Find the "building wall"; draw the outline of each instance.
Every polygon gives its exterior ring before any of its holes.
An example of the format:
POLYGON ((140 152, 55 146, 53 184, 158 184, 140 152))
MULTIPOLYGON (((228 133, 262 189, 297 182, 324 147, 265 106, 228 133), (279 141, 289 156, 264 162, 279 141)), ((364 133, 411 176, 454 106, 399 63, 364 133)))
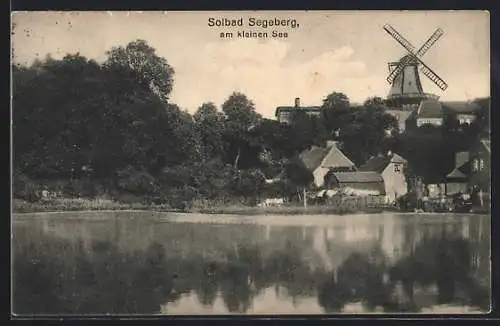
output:
POLYGON ((458 114, 457 116, 457 120, 458 120, 460 124, 471 124, 476 118, 476 116, 472 114, 458 114))
POLYGON ((404 173, 404 166, 401 164, 399 164, 399 172, 396 171, 396 167, 394 163, 389 163, 382 173, 382 177, 384 180, 385 189, 386 193, 386 201, 391 204, 396 198, 405 194, 408 192, 408 185, 405 178, 404 173))
POLYGON ((484 192, 491 193, 491 177, 490 158, 490 154, 484 150, 480 152, 474 153, 471 155, 472 159, 471 168, 472 172, 470 178, 469 184, 471 187, 475 185, 479 186, 484 192))
POLYGON ((441 126, 443 123, 443 118, 417 118, 417 123, 416 121, 417 127, 420 127, 427 124, 428 124, 436 126, 441 126))
POLYGON ((391 115, 395 117, 398 121, 399 131, 402 132, 405 130, 406 125, 406 121, 412 112, 413 111, 405 110, 387 110, 386 112, 391 115))
POLYGON ((447 182, 446 185, 446 195, 451 195, 455 194, 459 192, 465 193, 466 192, 468 187, 466 182, 447 182))
POLYGON ((283 111, 278 114, 278 120, 279 122, 288 123, 290 122, 290 112, 283 112, 283 111))
POLYGON ((329 169, 324 167, 320 166, 313 172, 315 186, 317 187, 321 187, 324 183, 324 179, 326 174, 328 173, 329 169))
POLYGON ((381 185, 381 182, 342 182, 337 185, 343 188, 348 187, 353 189, 364 190, 381 190, 383 189, 383 185, 381 185))
POLYGON ((426 193, 428 197, 432 198, 436 198, 441 196, 445 194, 446 183, 431 183, 426 186, 426 193))
MULTIPOLYGON (((286 110, 282 110, 284 111, 280 111, 277 116, 277 120, 282 123, 290 123, 291 121, 291 117, 294 110, 292 111, 286 110)), ((310 116, 314 116, 319 117, 321 112, 318 110, 309 110, 305 111, 306 115, 310 116)), ((302 110, 299 108, 295 109, 298 110, 302 110)))

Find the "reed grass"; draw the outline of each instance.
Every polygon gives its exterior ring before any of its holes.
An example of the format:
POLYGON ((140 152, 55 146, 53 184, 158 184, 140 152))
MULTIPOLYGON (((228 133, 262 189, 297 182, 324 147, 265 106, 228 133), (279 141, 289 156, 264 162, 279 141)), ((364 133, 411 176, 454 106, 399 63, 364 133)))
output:
POLYGON ((299 203, 279 206, 260 207, 254 206, 247 206, 242 204, 228 203, 220 201, 199 200, 191 202, 187 207, 182 210, 174 209, 168 205, 164 204, 147 204, 139 202, 122 202, 106 198, 54 198, 47 200, 43 200, 35 202, 29 202, 19 199, 13 199, 13 213, 20 213, 62 211, 112 210, 140 210, 163 211, 177 212, 179 211, 193 213, 218 214, 264 215, 269 214, 294 215, 315 214, 333 214, 337 215, 359 213, 379 213, 385 210, 380 207, 370 207, 363 205, 342 204, 338 205, 311 205, 306 208, 299 203))

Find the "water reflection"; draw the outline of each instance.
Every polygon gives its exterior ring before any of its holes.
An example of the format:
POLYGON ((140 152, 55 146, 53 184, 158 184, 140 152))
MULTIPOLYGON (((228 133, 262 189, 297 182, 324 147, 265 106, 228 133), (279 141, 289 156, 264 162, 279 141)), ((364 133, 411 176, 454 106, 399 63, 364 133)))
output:
POLYGON ((96 221, 39 219, 14 224, 14 312, 20 314, 148 314, 171 313, 320 313, 365 312, 416 312, 431 306, 446 304, 476 307, 485 311, 489 310, 489 258, 488 217, 473 216, 441 220, 436 216, 431 220, 397 216, 380 218, 373 216, 368 222, 355 225, 346 221, 323 227, 194 224, 190 223, 161 223, 148 219, 117 219, 96 221))

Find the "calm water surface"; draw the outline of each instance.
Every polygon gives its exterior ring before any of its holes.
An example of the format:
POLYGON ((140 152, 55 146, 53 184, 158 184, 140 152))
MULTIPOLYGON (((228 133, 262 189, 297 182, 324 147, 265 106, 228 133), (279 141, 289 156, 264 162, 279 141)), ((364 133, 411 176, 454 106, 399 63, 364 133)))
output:
POLYGON ((13 311, 18 314, 256 314, 300 314, 406 312, 440 313, 487 312, 490 306, 490 216, 423 214, 413 215, 393 214, 337 216, 262 216, 256 217, 135 212, 88 212, 90 213, 28 214, 13 216, 13 311))

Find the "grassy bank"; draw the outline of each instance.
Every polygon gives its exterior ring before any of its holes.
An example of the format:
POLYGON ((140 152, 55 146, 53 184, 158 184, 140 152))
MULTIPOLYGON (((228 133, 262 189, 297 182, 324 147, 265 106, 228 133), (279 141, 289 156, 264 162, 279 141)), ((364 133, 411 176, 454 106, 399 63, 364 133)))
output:
POLYGON ((182 212, 212 214, 234 214, 251 215, 274 214, 298 215, 301 214, 333 214, 337 215, 359 213, 379 213, 385 210, 381 208, 368 208, 356 209, 351 207, 311 206, 305 208, 299 205, 291 205, 271 207, 262 207, 239 205, 218 205, 211 207, 209 205, 193 206, 182 210, 173 208, 167 205, 161 205, 137 203, 124 203, 111 200, 98 198, 94 199, 80 198, 58 198, 44 201, 30 202, 19 199, 13 199, 13 213, 20 213, 44 212, 65 211, 116 210, 145 210, 171 212, 182 212))
POLYGON ((140 203, 122 203, 107 199, 95 198, 97 199, 75 198, 60 198, 44 201, 30 202, 19 199, 13 199, 12 206, 12 212, 17 213, 46 212, 63 211, 78 211, 101 210, 141 210, 174 211, 175 210, 165 205, 148 205, 140 203))
POLYGON ((313 215, 320 214, 328 214, 337 215, 361 213, 380 213, 385 210, 382 208, 371 208, 355 209, 348 207, 310 206, 306 208, 302 206, 296 205, 291 205, 289 206, 263 207, 247 206, 229 206, 212 208, 198 209, 192 209, 191 212, 196 212, 210 214, 233 214, 256 215, 269 214, 292 215, 300 215, 309 214, 313 215))

